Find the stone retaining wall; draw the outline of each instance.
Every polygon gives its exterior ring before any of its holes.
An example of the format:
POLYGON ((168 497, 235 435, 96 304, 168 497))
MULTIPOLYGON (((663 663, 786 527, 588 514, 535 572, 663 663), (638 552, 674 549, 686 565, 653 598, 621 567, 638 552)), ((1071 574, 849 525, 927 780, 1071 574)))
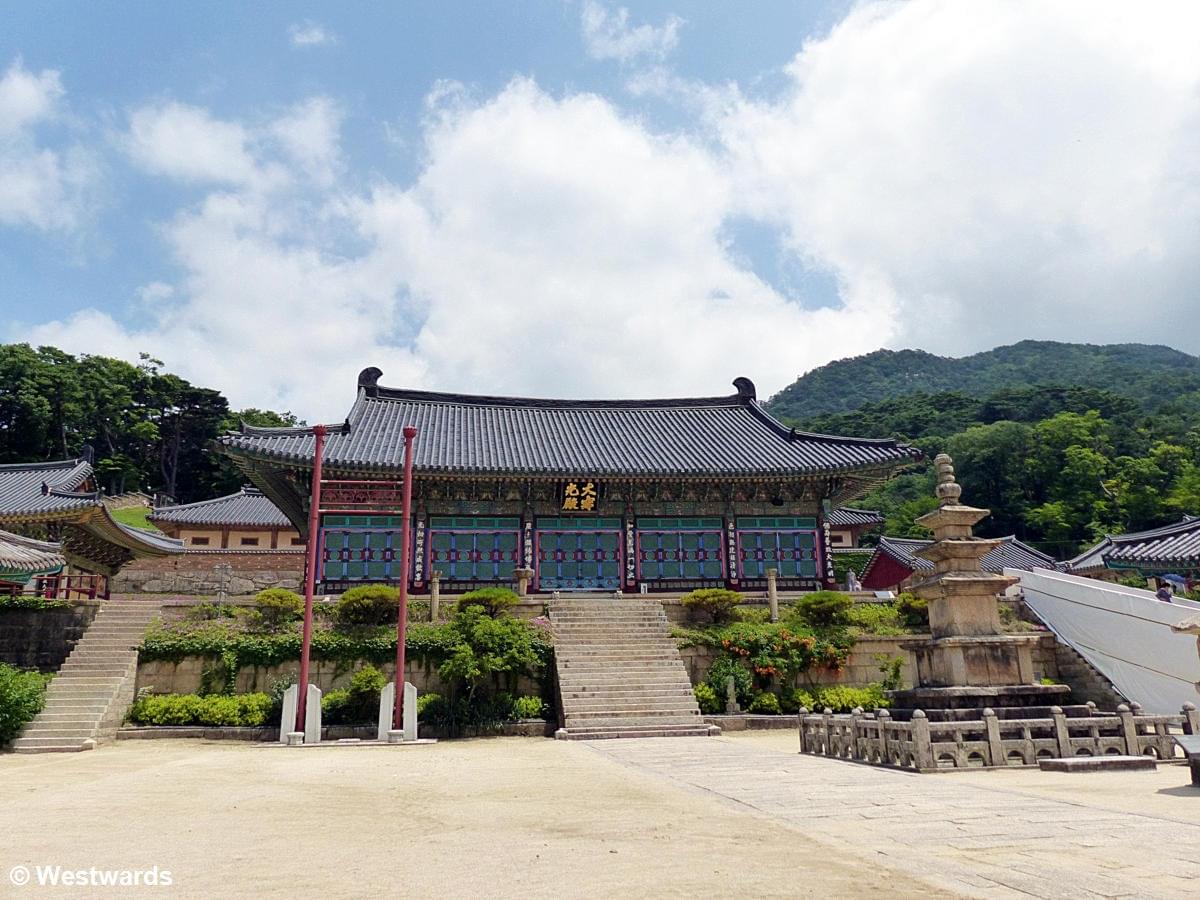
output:
POLYGON ((101 601, 79 600, 71 607, 41 610, 0 609, 0 662, 24 668, 34 668, 49 672, 57 671, 95 617, 101 601))
POLYGON ((269 587, 281 587, 298 591, 302 589, 304 573, 304 553, 286 550, 268 551, 258 552, 228 552, 190 551, 166 557, 137 560, 122 568, 112 581, 112 591, 119 593, 168 593, 198 595, 214 595, 223 590, 232 595, 249 595, 269 587), (229 565, 232 571, 226 578, 215 567, 229 565))
MULTIPOLYGON (((859 638, 845 666, 841 670, 815 669, 798 675, 794 686, 803 687, 807 685, 863 687, 882 678, 878 655, 889 659, 899 656, 905 660, 900 673, 905 686, 912 686, 916 672, 914 655, 900 646, 902 642, 930 639, 928 635, 905 635, 892 637, 867 637, 859 638)), ((703 681, 720 651, 709 647, 687 647, 680 652, 693 684, 703 681)), ((1033 649, 1033 668, 1039 677, 1058 678, 1058 670, 1055 657, 1056 640, 1052 634, 1043 634, 1033 649)))

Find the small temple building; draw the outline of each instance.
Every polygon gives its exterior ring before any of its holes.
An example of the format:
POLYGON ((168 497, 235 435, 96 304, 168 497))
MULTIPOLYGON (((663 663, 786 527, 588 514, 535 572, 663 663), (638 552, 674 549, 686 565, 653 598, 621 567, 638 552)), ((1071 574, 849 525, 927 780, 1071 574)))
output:
POLYGON ((879 511, 859 509, 854 507, 842 506, 831 511, 826 518, 829 529, 831 547, 835 550, 859 548, 863 533, 880 529, 886 520, 879 511))
MULTIPOLYGON (((916 582, 929 576, 934 570, 934 562, 919 555, 934 542, 926 539, 883 537, 876 546, 861 575, 861 585, 868 590, 907 590, 916 582)), ((1005 568, 1031 571, 1035 569, 1061 569, 1063 564, 1011 536, 995 539, 999 542, 979 560, 982 571, 994 574, 1002 574, 1005 568)))
MULTIPOLYGON (((737 378, 732 396, 654 400, 553 400, 440 393, 383 387, 380 369, 367 368, 359 375, 356 398, 343 425, 331 427, 323 456, 323 498, 318 536, 319 581, 327 591, 365 582, 397 583, 403 576, 419 591, 437 571, 444 591, 513 583, 517 569, 527 573, 532 591, 684 591, 706 586, 765 587, 768 569, 777 569, 779 589, 804 590, 833 584, 827 510, 842 506, 921 456, 917 450, 897 442, 802 433, 781 423, 764 410, 749 379, 737 378), (413 552, 410 572, 400 572, 400 478, 403 468, 403 426, 417 427, 413 484, 413 552)), ((245 427, 219 440, 219 447, 305 538, 315 439, 311 429, 245 427)))
POLYGON ((244 486, 236 493, 188 504, 156 507, 148 518, 161 531, 182 541, 186 549, 269 550, 302 548, 305 542, 296 528, 270 499, 253 486, 244 486))
POLYGON ((45 593, 85 593, 93 596, 108 595, 108 579, 133 559, 166 556, 182 552, 182 543, 161 533, 129 526, 115 519, 97 487, 89 458, 68 460, 0 465, 0 526, 6 529, 42 531, 48 540, 31 541, 16 534, 4 538, 9 558, 15 561, 18 550, 29 556, 30 567, 27 571, 14 564, 6 566, 0 580, 7 583, 11 592, 35 579, 45 593))
POLYGON ((1200 580, 1200 517, 1188 515, 1182 518, 1179 522, 1146 531, 1116 535, 1107 535, 1094 546, 1067 563, 1068 570, 1073 574, 1115 582, 1123 576, 1136 575, 1150 578, 1173 574, 1184 578, 1189 584, 1200 580))

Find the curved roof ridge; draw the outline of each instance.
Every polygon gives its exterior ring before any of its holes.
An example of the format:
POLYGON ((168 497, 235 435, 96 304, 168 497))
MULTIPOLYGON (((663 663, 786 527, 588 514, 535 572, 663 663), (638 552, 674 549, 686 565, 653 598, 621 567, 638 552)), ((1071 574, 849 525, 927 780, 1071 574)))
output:
POLYGON ((1200 521, 1197 517, 1185 515, 1180 521, 1142 531, 1119 534, 1106 534, 1105 537, 1114 542, 1122 543, 1169 535, 1177 532, 1200 526, 1200 521))
POLYGON ((441 392, 379 386, 375 391, 367 395, 369 399, 403 401, 417 403, 446 404, 473 406, 531 408, 573 408, 577 409, 600 408, 639 408, 730 407, 744 404, 747 400, 739 394, 711 397, 681 398, 621 399, 573 399, 517 397, 501 395, 478 395, 453 392, 441 392))

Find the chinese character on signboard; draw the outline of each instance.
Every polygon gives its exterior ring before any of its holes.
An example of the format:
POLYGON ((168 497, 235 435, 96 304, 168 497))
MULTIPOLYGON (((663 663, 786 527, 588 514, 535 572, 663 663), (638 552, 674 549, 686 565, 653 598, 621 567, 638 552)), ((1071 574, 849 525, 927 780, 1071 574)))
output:
POLYGON ((594 481, 571 481, 566 484, 563 492, 562 509, 576 511, 594 511, 598 500, 598 490, 594 481))

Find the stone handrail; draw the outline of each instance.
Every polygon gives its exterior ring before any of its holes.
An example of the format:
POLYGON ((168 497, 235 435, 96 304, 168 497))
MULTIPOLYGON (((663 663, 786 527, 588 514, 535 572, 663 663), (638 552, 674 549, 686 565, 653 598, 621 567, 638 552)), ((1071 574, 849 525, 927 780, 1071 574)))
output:
POLYGON ((1049 718, 1000 719, 991 709, 985 709, 978 720, 931 722, 922 710, 914 710, 910 722, 894 721, 887 709, 867 714, 860 708, 847 715, 834 715, 830 709, 817 714, 801 708, 799 718, 801 752, 924 771, 951 768, 1033 766, 1042 758, 1112 755, 1149 755, 1159 759, 1173 759, 1177 751, 1170 730, 1181 728, 1186 734, 1200 734, 1200 714, 1193 703, 1185 704, 1181 715, 1143 715, 1139 704, 1120 705, 1115 714, 1097 714, 1074 717, 1053 706, 1049 718))

